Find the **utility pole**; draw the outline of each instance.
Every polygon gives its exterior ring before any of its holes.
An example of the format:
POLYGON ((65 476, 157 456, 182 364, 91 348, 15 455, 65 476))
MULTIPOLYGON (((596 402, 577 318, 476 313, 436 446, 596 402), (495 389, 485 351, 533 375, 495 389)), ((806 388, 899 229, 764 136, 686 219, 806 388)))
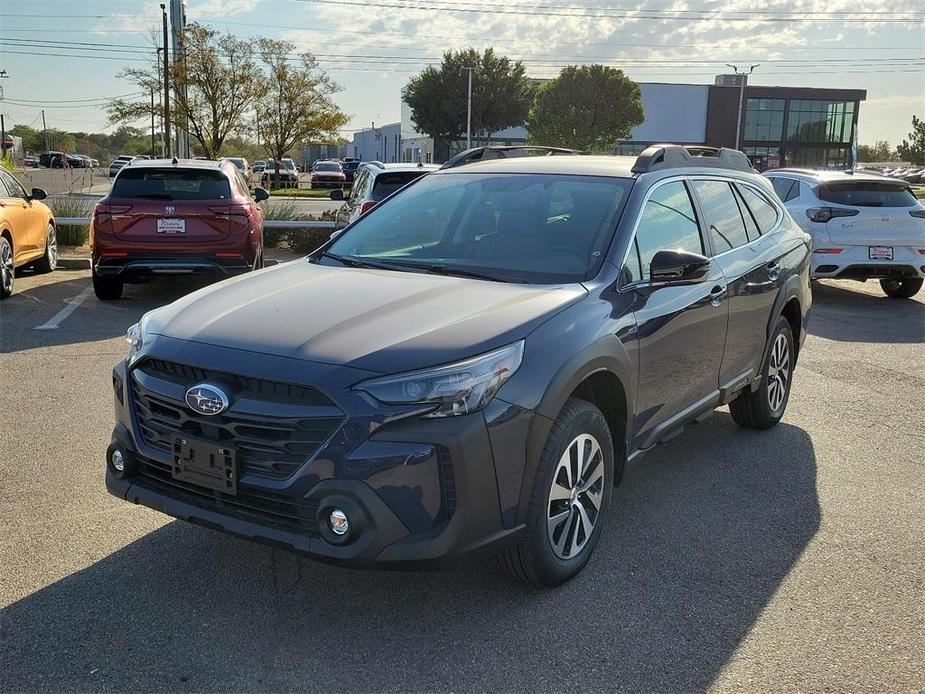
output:
POLYGON ((735 74, 740 75, 739 85, 740 91, 739 96, 737 120, 735 144, 735 149, 740 149, 741 127, 742 123, 745 89, 747 85, 748 77, 760 64, 755 64, 750 66, 747 73, 743 69, 741 74, 737 65, 725 64, 734 70, 735 74))
MULTIPOLYGON (((170 0, 170 22, 173 51, 173 63, 180 66, 179 74, 185 75, 186 66, 185 57, 186 0, 170 0)), ((176 132, 176 148, 177 156, 183 158, 190 158, 189 139, 186 120, 182 112, 185 107, 187 94, 185 79, 174 80, 174 95, 181 107, 175 126, 176 132)))
POLYGON ((46 144, 45 150, 48 151, 50 150, 50 146, 45 115, 44 108, 41 112, 42 117, 44 137, 45 141, 45 146, 46 144))
POLYGON ((155 113, 154 90, 152 85, 150 92, 151 125, 151 152, 152 158, 156 157, 155 140, 155 113))
POLYGON ((468 74, 467 121, 466 149, 471 148, 471 131, 472 109, 472 83, 474 67, 464 67, 468 74))
POLYGON ((163 99, 164 111, 165 155, 166 158, 171 158, 170 118, 169 77, 168 38, 168 22, 165 2, 161 3, 163 30, 163 85, 164 95, 163 99))

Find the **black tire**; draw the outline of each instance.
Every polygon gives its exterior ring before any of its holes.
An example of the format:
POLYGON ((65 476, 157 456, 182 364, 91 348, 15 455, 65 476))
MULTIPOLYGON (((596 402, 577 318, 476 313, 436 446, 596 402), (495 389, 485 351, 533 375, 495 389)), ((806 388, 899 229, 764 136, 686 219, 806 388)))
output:
MULTIPOLYGON (((614 453, 610 432, 605 418, 596 406, 584 400, 570 399, 566 403, 552 427, 541 455, 529 504, 524 535, 519 544, 505 551, 499 558, 502 567, 520 581, 536 587, 554 587, 567 581, 583 569, 597 545, 607 514, 614 482, 614 453), (564 481, 563 473, 571 480, 575 469, 564 470, 561 466, 566 454, 576 446, 580 436, 590 436, 599 443, 600 458, 592 454, 583 475, 578 470, 575 487, 580 487, 582 479, 594 479, 600 466, 604 476, 586 492, 572 494, 571 499, 552 500, 553 482, 564 481), (565 534, 574 535, 576 544, 584 536, 583 544, 571 556, 561 557, 553 545, 556 530, 549 530, 548 520, 552 512, 554 517, 568 514, 556 528, 565 552, 574 550, 565 534), (582 517, 588 518, 594 507, 587 493, 593 492, 599 501, 590 534, 578 535, 582 517), (583 505, 579 517, 578 504, 583 505)), ((595 449, 582 447, 586 454, 595 449)), ((567 489, 566 484, 556 484, 561 489, 567 489)))
POLYGON ((50 273, 56 269, 57 261, 57 249, 56 230, 53 225, 49 225, 46 235, 46 240, 45 253, 42 258, 35 262, 34 267, 35 272, 41 274, 50 273))
POLYGON ((907 299, 913 297, 920 290, 923 285, 923 278, 907 278, 903 279, 883 279, 879 281, 882 289, 887 296, 891 298, 898 298, 907 299))
POLYGON ((101 300, 108 301, 117 300, 121 298, 123 291, 124 284, 122 280, 117 278, 101 277, 93 273, 93 286, 96 296, 101 300))
POLYGON ((0 299, 8 298, 13 292, 15 279, 15 271, 13 249, 9 240, 4 236, 0 236, 0 299))
POLYGON ((792 327, 786 317, 780 316, 772 330, 766 357, 762 365, 760 385, 754 392, 748 387, 736 397, 729 405, 730 412, 735 422, 745 428, 762 430, 770 428, 778 423, 784 414, 789 398, 794 367, 795 345, 792 327), (784 357, 779 356, 783 348, 778 347, 780 339, 786 347, 784 357), (785 360, 783 365, 773 363, 785 360))

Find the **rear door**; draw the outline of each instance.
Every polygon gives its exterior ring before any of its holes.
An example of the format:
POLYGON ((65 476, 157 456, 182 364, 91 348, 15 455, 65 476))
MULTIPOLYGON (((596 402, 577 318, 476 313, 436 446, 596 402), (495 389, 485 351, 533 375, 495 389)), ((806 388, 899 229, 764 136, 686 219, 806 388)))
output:
POLYGON ((44 231, 43 218, 38 211, 34 210, 26 199, 26 193, 22 185, 12 176, 5 171, 0 170, 0 204, 4 209, 4 214, 12 230, 13 240, 14 263, 20 263, 37 255, 44 246, 44 231))
POLYGON ((766 342, 769 317, 779 288, 781 251, 772 234, 780 219, 780 212, 763 191, 738 181, 701 178, 692 184, 708 227, 714 261, 724 274, 728 301, 729 317, 725 348, 719 375, 720 388, 732 387, 755 376, 759 372, 766 342))
POLYGON ((649 264, 658 250, 683 250, 709 256, 702 228, 687 187, 681 179, 659 184, 651 190, 636 226, 636 234, 624 267, 624 277, 628 284, 621 290, 635 292, 634 313, 638 324, 639 354, 639 379, 632 448, 645 448, 655 444, 673 425, 691 413, 708 406, 718 396, 718 377, 726 337, 727 317, 723 273, 714 263, 705 281, 688 284, 654 284, 649 279, 649 264))
POLYGON ((171 243, 186 244, 217 243, 226 239, 229 232, 229 214, 233 199, 231 184, 225 173, 219 170, 192 168, 186 169, 174 167, 158 168, 129 166, 119 172, 110 195, 110 205, 120 208, 120 213, 112 216, 112 232, 121 240, 132 243, 171 243))

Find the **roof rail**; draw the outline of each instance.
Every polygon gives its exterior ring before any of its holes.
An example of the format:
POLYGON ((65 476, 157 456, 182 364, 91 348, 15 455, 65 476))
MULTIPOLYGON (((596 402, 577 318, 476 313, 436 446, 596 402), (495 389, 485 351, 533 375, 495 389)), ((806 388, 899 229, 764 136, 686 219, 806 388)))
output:
POLYGON ((454 156, 441 166, 441 169, 448 169, 464 165, 472 162, 509 157, 528 156, 530 152, 535 152, 544 156, 567 155, 581 155, 580 151, 571 149, 538 145, 514 145, 510 146, 489 146, 477 147, 466 150, 454 156))
POLYGON ((638 156, 631 170, 634 174, 681 167, 699 167, 722 168, 750 172, 755 171, 746 155, 739 150, 728 148, 718 148, 700 145, 691 145, 661 144, 648 147, 638 156))

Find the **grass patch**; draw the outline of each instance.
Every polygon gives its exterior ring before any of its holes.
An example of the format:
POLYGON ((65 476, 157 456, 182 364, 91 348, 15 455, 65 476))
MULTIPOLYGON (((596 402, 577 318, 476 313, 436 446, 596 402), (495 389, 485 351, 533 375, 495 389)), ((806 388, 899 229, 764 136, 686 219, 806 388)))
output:
POLYGON ((915 194, 917 198, 921 199, 925 198, 925 186, 913 186, 912 189, 913 193, 915 194))
MULTIPOLYGON (((330 193, 332 189, 329 188, 323 189, 291 188, 289 189, 276 189, 269 191, 270 197, 286 197, 311 198, 330 199, 330 193)), ((344 188, 344 195, 346 198, 349 194, 349 188, 344 188)))
POLYGON ((76 217, 90 217, 96 199, 77 196, 55 196, 46 201, 51 209, 56 220, 56 233, 58 244, 64 246, 82 246, 87 243, 89 235, 89 224, 62 224, 57 221, 59 218, 76 217))

